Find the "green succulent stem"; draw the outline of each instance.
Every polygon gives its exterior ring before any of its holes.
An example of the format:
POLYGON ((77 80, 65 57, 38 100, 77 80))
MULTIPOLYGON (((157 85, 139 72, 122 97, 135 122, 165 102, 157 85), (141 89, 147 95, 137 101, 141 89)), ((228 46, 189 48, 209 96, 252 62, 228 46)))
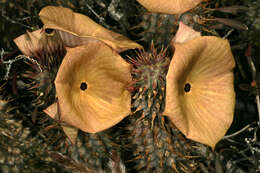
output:
POLYGON ((171 122, 167 117, 163 115, 165 104, 166 78, 168 67, 171 59, 166 55, 167 49, 162 49, 158 54, 152 43, 151 49, 149 52, 141 51, 138 54, 136 59, 130 58, 131 63, 134 65, 132 72, 133 77, 136 82, 133 86, 136 88, 132 94, 132 107, 133 113, 129 117, 130 122, 128 128, 129 132, 128 141, 131 141, 129 145, 134 149, 132 157, 129 160, 130 164, 137 165, 130 172, 134 169, 138 172, 154 172, 158 173, 175 172, 193 172, 199 170, 197 160, 200 154, 195 152, 193 148, 196 144, 191 141, 186 139, 182 134, 171 122))

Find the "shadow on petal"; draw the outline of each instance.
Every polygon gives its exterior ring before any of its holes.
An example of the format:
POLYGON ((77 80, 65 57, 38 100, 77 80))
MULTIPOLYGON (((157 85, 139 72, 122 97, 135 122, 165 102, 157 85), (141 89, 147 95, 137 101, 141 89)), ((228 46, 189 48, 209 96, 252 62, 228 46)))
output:
POLYGON ((42 57, 41 54, 50 54, 61 51, 61 50, 65 49, 63 45, 62 41, 59 35, 56 31, 53 31, 52 35, 48 35, 43 29, 38 29, 38 30, 31 32, 28 31, 24 34, 14 39, 15 44, 16 44, 23 54, 29 56, 33 56, 42 57))
POLYGON ((44 28, 47 29, 49 28, 57 30, 60 32, 62 31, 64 32, 60 33, 62 40, 70 47, 75 47, 70 44, 70 39, 74 40, 77 45, 78 46, 82 45, 81 42, 86 42, 96 40, 102 41, 111 47, 115 50, 119 52, 129 49, 142 48, 142 46, 130 40, 122 35, 109 30, 96 23, 87 16, 74 12, 70 9, 62 7, 48 6, 43 8, 39 14, 41 19, 44 24, 44 28), (74 38, 67 38, 72 37, 74 38))

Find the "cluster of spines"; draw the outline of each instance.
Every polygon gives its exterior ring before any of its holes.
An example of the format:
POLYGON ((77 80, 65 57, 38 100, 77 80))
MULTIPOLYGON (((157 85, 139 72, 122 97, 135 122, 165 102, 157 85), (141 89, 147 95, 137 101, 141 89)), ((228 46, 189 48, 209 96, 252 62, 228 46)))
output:
POLYGON ((55 151, 49 152, 53 160, 66 168, 67 171, 77 172, 104 173, 102 172, 111 173, 113 172, 118 173, 123 173, 124 167, 123 163, 121 161, 119 153, 115 149, 112 144, 114 144, 109 139, 105 133, 88 134, 84 132, 80 131, 78 135, 76 143, 74 145, 69 142, 69 140, 64 140, 59 143, 55 151))
POLYGON ((156 44, 156 47, 163 45, 165 46, 169 44, 174 34, 177 29, 177 16, 175 15, 167 14, 151 13, 147 13, 142 15, 142 22, 140 23, 135 27, 140 28, 144 31, 137 34, 142 38, 138 39, 141 41, 145 41, 146 44, 148 40, 154 40, 156 44))
MULTIPOLYGON (((31 83, 28 84, 28 88, 32 95, 36 97, 33 101, 33 105, 42 109, 44 109, 48 106, 55 101, 55 90, 54 81, 60 65, 66 53, 66 50, 60 38, 55 35, 54 36, 56 39, 53 38, 46 33, 46 37, 50 37, 50 39, 46 39, 46 43, 39 47, 33 54, 33 58, 34 62, 30 62, 31 68, 22 74, 23 77, 31 80, 31 83)), ((54 32, 56 31, 51 31, 54 32)))
POLYGON ((125 163, 136 166, 129 168, 129 172, 133 171, 142 172, 192 172, 197 170, 198 166, 194 159, 192 159, 194 153, 192 153, 194 143, 186 139, 176 128, 167 117, 163 115, 165 104, 166 76, 170 60, 167 56, 167 49, 162 49, 158 54, 152 43, 150 52, 141 51, 141 52, 137 54, 137 58, 130 58, 130 61, 133 65, 132 75, 135 81, 134 88, 132 95, 132 108, 133 114, 128 117, 129 121, 128 129, 129 133, 126 139, 128 143, 128 148, 132 153, 132 157, 125 163))
POLYGON ((51 148, 43 139, 40 134, 32 135, 30 128, 24 127, 23 121, 19 121, 14 119, 12 115, 4 113, 5 112, 0 111, 1 116, 0 117, 0 172, 22 172, 26 170, 28 172, 46 172, 61 171, 65 171, 64 167, 57 164, 47 153, 51 148))
MULTIPOLYGON (((31 115, 24 117, 19 116, 18 119, 22 119, 21 127, 28 127, 31 136, 35 139, 32 143, 32 145, 37 144, 37 141, 43 142, 45 147, 40 147, 45 155, 40 157, 35 156, 33 159, 41 161, 45 156, 54 162, 52 163, 58 166, 53 165, 53 170, 61 165, 64 171, 71 172, 75 171, 82 172, 115 172, 122 173, 120 166, 121 166, 120 157, 116 150, 112 146, 113 143, 105 133, 89 134, 80 131, 75 145, 72 145, 63 132, 59 122, 53 120, 44 113, 42 111, 56 100, 54 81, 60 65, 66 53, 66 50, 60 39, 56 43, 54 39, 50 38, 47 43, 40 46, 37 51, 33 52, 33 56, 29 58, 32 60, 25 63, 27 71, 19 71, 18 69, 14 68, 19 74, 19 80, 26 80, 26 84, 27 90, 19 95, 14 99, 13 94, 3 93, 7 91, 5 85, 1 85, 1 93, 4 98, 10 97, 13 99, 9 101, 8 105, 13 106, 13 104, 23 97, 32 101, 31 106, 26 113, 31 115), (119 163, 115 163, 117 159, 119 163)), ((16 110, 15 114, 19 113, 21 116, 20 108, 12 107, 8 111, 16 110)), ((18 154, 12 158, 14 159, 18 159, 18 154)), ((37 168, 32 165, 31 169, 33 170, 37 168)), ((25 161, 22 160, 21 169, 25 161)), ((11 167, 10 163, 7 168, 11 167)), ((42 171, 40 167, 38 171, 42 171)), ((46 168, 42 168, 43 171, 46 168)))

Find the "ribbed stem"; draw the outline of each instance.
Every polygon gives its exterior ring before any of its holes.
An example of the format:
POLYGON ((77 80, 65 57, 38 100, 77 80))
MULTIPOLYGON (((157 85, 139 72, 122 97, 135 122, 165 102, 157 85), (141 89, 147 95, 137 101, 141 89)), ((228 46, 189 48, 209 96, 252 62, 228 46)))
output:
POLYGON ((198 156, 201 155, 195 151, 196 143, 186 139, 168 119, 168 118, 163 115, 165 104, 165 98, 166 82, 165 80, 169 63, 169 59, 166 55, 166 50, 162 50, 161 52, 157 53, 153 45, 150 52, 141 52, 136 59, 131 58, 134 68, 132 72, 136 82, 134 86, 135 90, 132 99, 132 106, 133 114, 129 116, 128 121, 131 123, 127 126, 129 133, 127 139, 129 147, 128 147, 132 152, 132 157, 128 158, 129 172, 143 172, 148 173, 152 172, 156 173, 179 172, 193 172, 199 170, 198 156), (130 167, 129 165, 135 165, 135 167, 130 167))

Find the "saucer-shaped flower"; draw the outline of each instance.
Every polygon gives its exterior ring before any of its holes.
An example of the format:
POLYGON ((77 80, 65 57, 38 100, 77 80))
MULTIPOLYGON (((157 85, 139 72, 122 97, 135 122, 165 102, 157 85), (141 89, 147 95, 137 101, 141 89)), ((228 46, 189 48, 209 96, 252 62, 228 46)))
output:
POLYGON ((156 12, 170 14, 178 14, 183 13, 193 8, 203 1, 204 0, 137 0, 137 1, 151 12, 156 12))
MULTIPOLYGON (((93 43, 73 48, 68 48, 66 56, 65 56, 59 69, 55 81, 56 92, 58 100, 57 104, 58 108, 59 119, 63 122, 87 132, 92 133, 98 132, 108 128, 116 124, 130 113, 131 97, 126 87, 131 83, 130 65, 123 60, 114 50, 103 43, 98 41, 93 43)), ((55 112, 49 110, 51 117, 55 117, 55 112)))
POLYGON ((235 63, 228 41, 223 39, 211 36, 199 36, 183 43, 172 43, 175 49, 175 52, 170 65, 166 81, 166 100, 165 115, 169 116, 171 120, 175 125, 186 137, 210 146, 214 148, 216 143, 223 137, 230 126, 233 119, 235 99, 235 94, 233 86, 233 70, 235 63))

